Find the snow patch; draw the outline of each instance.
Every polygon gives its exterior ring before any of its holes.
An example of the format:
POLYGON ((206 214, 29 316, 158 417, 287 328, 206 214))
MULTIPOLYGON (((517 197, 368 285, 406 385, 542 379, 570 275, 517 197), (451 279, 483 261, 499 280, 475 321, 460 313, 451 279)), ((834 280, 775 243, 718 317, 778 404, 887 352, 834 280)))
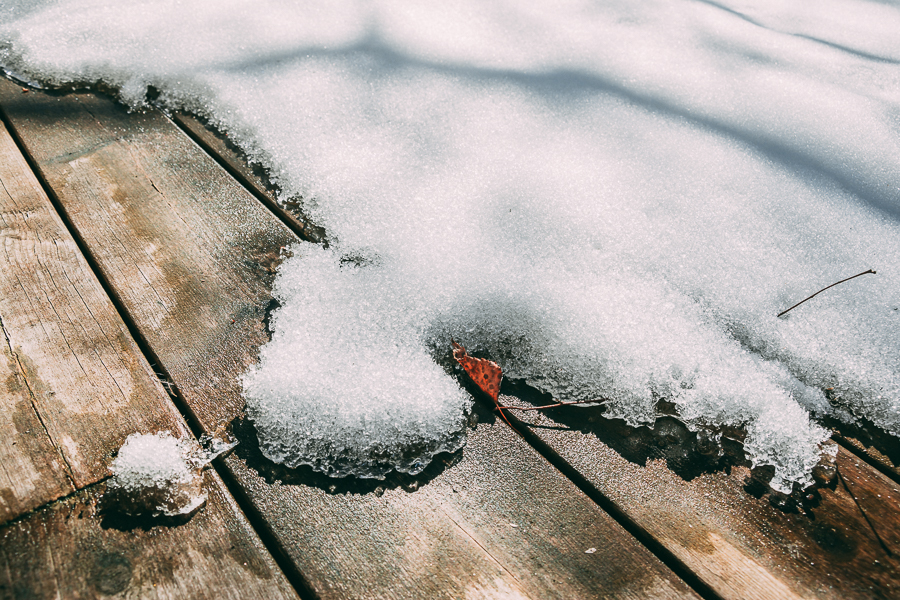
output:
POLYGON ((809 416, 869 420, 893 435, 900 435, 900 278, 900 99, 900 9, 853 0, 816 3, 647 1, 417 4, 378 2, 199 1, 179 6, 179 19, 172 19, 168 0, 8 2, 0 30, 0 64, 25 78, 53 84, 102 81, 121 90, 123 100, 139 107, 150 84, 161 91, 160 102, 201 112, 270 171, 286 199, 297 201, 330 238, 328 251, 300 246, 279 273, 275 336, 245 380, 248 408, 267 456, 290 465, 308 464, 325 472, 380 477, 392 466, 415 473, 437 451, 460 447, 468 400, 444 367, 450 336, 561 400, 607 397, 610 414, 634 424, 652 424, 658 400, 673 402, 691 430, 743 427, 751 461, 776 466, 775 488, 805 485, 826 434, 809 416), (830 290, 779 319, 775 315, 816 290, 869 267, 879 272, 830 290))

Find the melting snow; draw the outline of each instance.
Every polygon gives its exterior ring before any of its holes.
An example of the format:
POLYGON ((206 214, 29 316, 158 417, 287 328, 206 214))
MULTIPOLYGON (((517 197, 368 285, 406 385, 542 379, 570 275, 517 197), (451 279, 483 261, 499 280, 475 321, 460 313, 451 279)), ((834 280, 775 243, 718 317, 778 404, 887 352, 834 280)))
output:
POLYGON ((120 89, 123 101, 140 105, 150 84, 162 91, 161 102, 202 112, 270 170, 287 198, 302 196, 304 208, 329 233, 329 250, 300 245, 281 269, 276 291, 283 305, 259 367, 244 377, 249 410, 268 456, 291 464, 310 464, 331 474, 381 476, 390 466, 417 472, 434 452, 462 445, 467 398, 443 369, 450 336, 560 399, 607 397, 610 413, 633 424, 652 423, 658 398, 674 402, 689 427, 744 426, 751 460, 776 466, 775 489, 807 482, 827 434, 809 415, 870 420, 894 435, 900 434, 900 282, 895 269, 900 262, 900 9, 887 3, 826 0, 812 4, 700 0, 512 3, 493 1, 442 3, 239 0, 181 3, 173 20, 169 1, 8 2, 0 10, 0 62, 10 70, 49 84, 103 81, 120 89), (869 268, 880 272, 837 287, 779 319, 774 315, 821 287, 869 268))
POLYGON ((130 434, 120 449, 112 467, 113 476, 108 485, 108 492, 117 509, 124 513, 133 515, 148 514, 155 516, 169 516, 188 515, 199 509, 207 501, 207 495, 202 489, 202 467, 194 463, 193 458, 200 447, 190 441, 176 438, 166 431, 158 434, 130 434))
POLYGON ((203 478, 202 471, 214 458, 227 452, 237 445, 236 441, 220 439, 226 435, 222 432, 219 437, 201 436, 202 447, 194 440, 176 438, 170 432, 164 431, 156 434, 130 434, 119 450, 112 466, 113 476, 108 485, 109 501, 122 513, 133 515, 169 516, 190 515, 205 504, 207 496, 202 487, 203 478))

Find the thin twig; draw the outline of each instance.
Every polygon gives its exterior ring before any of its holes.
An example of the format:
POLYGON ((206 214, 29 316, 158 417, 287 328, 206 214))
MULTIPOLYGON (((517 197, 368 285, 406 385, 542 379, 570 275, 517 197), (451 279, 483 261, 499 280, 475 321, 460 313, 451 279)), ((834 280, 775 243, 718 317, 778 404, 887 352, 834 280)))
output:
POLYGON ((868 524, 879 543, 888 556, 893 556, 893 554, 882 539, 875 528, 874 525, 869 518, 850 489, 840 471, 841 470, 837 470, 837 475, 843 486, 854 502, 868 524))
POLYGON ((540 410, 563 406, 583 404, 600 404, 604 402, 604 400, 580 400, 582 401, 561 402, 554 404, 542 406, 528 407, 506 406, 498 406, 499 409, 516 410, 528 411, 533 410, 540 410))
POLYGON ((777 317, 780 317, 800 305, 811 299, 822 292, 830 288, 842 283, 869 273, 876 274, 876 270, 869 269, 869 270, 836 282, 820 290, 808 297, 787 309, 778 314, 777 317))

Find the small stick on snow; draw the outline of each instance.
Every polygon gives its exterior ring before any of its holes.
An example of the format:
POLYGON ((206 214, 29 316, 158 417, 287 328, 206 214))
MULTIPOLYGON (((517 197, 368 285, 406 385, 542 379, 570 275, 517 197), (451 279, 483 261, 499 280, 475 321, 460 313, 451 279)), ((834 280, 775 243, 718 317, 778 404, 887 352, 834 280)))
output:
POLYGON ((830 288, 842 283, 869 273, 876 274, 875 270, 870 269, 853 276, 834 283, 820 290, 808 297, 787 309, 778 314, 777 317, 780 317, 798 306, 811 299, 820 293, 830 288))
POLYGON ((560 402, 550 405, 530 407, 506 406, 497 406, 498 409, 515 410, 529 411, 532 410, 541 410, 563 406, 585 404, 600 404, 606 401, 604 400, 579 400, 581 401, 560 402))

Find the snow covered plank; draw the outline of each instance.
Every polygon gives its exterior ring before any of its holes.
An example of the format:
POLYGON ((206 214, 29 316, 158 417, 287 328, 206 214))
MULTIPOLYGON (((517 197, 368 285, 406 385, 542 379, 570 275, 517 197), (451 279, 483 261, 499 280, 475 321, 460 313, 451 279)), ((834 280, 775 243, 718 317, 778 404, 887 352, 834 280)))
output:
MULTIPOLYGON (((842 448, 836 464, 848 488, 839 479, 829 488, 820 489, 821 500, 806 513, 781 511, 747 484, 750 470, 737 466, 724 471, 689 471, 689 465, 675 465, 675 469, 685 468, 681 476, 668 466, 665 447, 652 459, 643 439, 622 423, 603 420, 597 409, 574 407, 545 414, 540 411, 514 412, 523 421, 522 428, 537 436, 629 517, 664 546, 723 598, 868 598, 895 597, 900 591, 900 486, 842 448), (856 501, 846 491, 853 490, 856 501)), ((525 405, 511 396, 501 396, 501 403, 525 405)), ((677 463, 678 450, 670 452, 677 463)), ((669 442, 657 440, 663 447, 669 442)))
MULTIPOLYGON (((282 247, 297 238, 166 119, 155 111, 130 115, 110 101, 84 93, 55 97, 35 93, 23 95, 9 85, 0 87, 0 103, 109 282, 203 427, 210 431, 234 419, 242 408, 238 379, 267 339, 262 321, 269 298, 273 268, 282 247)), ((477 428, 461 461, 412 494, 395 487, 382 494, 327 494, 328 486, 302 470, 280 478, 265 473, 273 465, 234 454, 224 463, 314 591, 326 598, 372 596, 401 598, 515 595, 538 597, 694 597, 690 589, 597 506, 504 425, 481 425, 477 428)))
POLYGON ((216 474, 207 471, 204 486, 209 495, 208 505, 186 523, 177 525, 127 519, 103 512, 101 499, 106 483, 97 484, 39 510, 0 529, 0 598, 87 598, 113 596, 134 598, 259 599, 297 599, 296 595, 239 510, 216 474))
POLYGON ((6 383, 0 391, 0 523, 107 476, 110 457, 130 432, 166 429, 181 431, 181 420, 143 356, 5 127, 0 123, 0 235, 3 247, 0 259, 0 321, 4 333, 0 342, 0 375, 6 383))

